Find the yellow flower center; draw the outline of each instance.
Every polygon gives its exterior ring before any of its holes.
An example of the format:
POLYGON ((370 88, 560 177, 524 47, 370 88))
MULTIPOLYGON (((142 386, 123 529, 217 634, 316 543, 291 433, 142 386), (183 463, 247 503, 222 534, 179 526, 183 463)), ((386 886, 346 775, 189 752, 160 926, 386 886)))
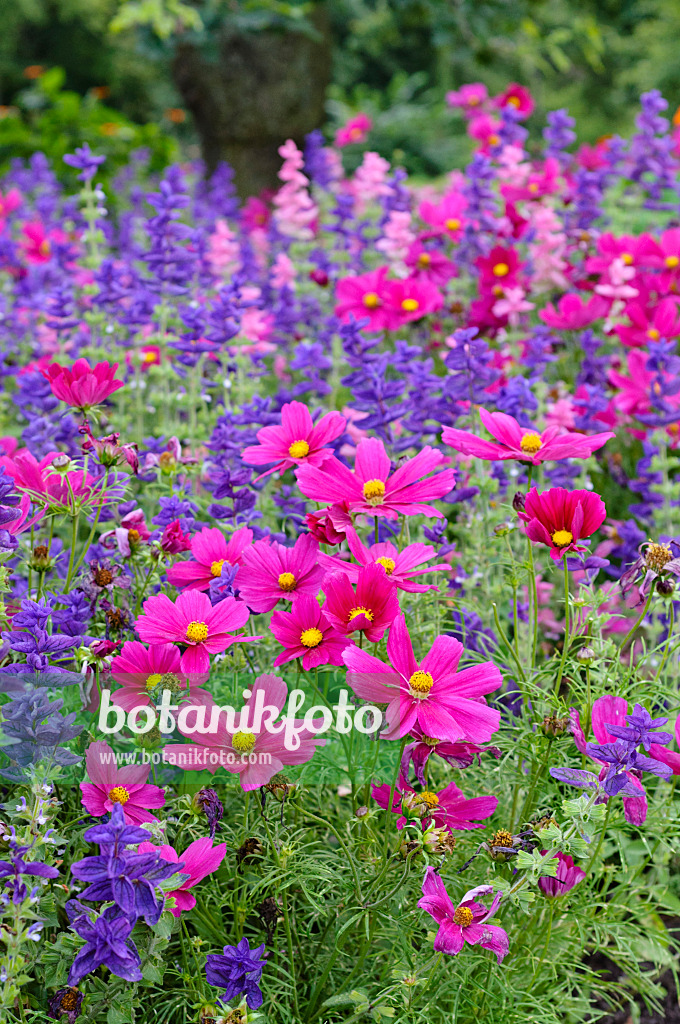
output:
POLYGON ((447 230, 454 231, 458 230, 460 228, 461 224, 460 220, 456 218, 450 218, 445 221, 445 226, 447 230))
POLYGON ((508 98, 508 104, 514 106, 515 108, 519 108, 521 104, 520 98, 516 96, 512 96, 508 98))
POLYGON ((412 696, 422 698, 427 696, 433 685, 433 678, 430 673, 420 670, 418 670, 411 675, 409 682, 409 689, 412 696))
POLYGON ((363 297, 363 303, 366 308, 370 309, 374 309, 380 306, 381 302, 380 298, 378 294, 374 292, 367 292, 363 297))
POLYGON ((648 569, 654 572, 659 572, 673 557, 669 546, 656 543, 650 543, 645 552, 645 563, 648 569))
POLYGON ((362 491, 364 498, 370 505, 375 506, 380 505, 385 494, 385 483, 381 480, 377 479, 373 479, 365 482, 363 486, 362 491))
POLYGON ((531 454, 535 454, 542 446, 542 441, 540 435, 530 432, 523 436, 520 442, 520 447, 523 452, 531 454))
POLYGON ((369 622, 373 622, 374 615, 373 611, 364 606, 357 606, 349 611, 348 622, 353 621, 357 616, 363 615, 367 618, 369 622))
POLYGON ((539 187, 537 183, 533 182, 528 185, 528 190, 533 193, 537 192, 539 187))
POLYGON ((429 253, 424 252, 419 255, 418 260, 418 265, 423 268, 428 267, 431 263, 431 257, 429 253))
POLYGON ((507 276, 510 270, 510 266, 506 263, 502 262, 497 264, 493 268, 493 274, 497 277, 502 277, 507 276))
POLYGON ((145 363, 154 363, 156 360, 156 353, 152 351, 148 351, 142 354, 142 361, 145 363))
POLYGON ((434 747, 441 741, 437 738, 424 735, 422 737, 422 742, 429 746, 434 747))
POLYGON ((413 298, 407 298, 402 301, 401 306, 404 311, 408 312, 412 312, 417 311, 419 307, 419 301, 413 298))
POLYGON ((429 809, 433 809, 439 805, 439 798, 437 794, 431 791, 423 791, 417 795, 417 801, 425 805, 429 809))
POLYGON ((472 924, 473 920, 473 912, 467 907, 461 907, 456 908, 453 917, 454 923, 464 928, 465 928, 472 924))
POLYGON ((621 255, 622 262, 623 260, 624 265, 630 266, 633 262, 633 258, 632 254, 626 252, 621 255))
POLYGON ((660 337, 660 333, 658 329, 654 328, 650 328, 647 333, 647 336, 652 340, 658 340, 660 337))
POLYGON ((210 572, 213 577, 220 577, 222 572, 222 568, 224 564, 225 560, 218 560, 211 563, 210 572))
POLYGON ((122 786, 114 786, 109 792, 108 797, 111 802, 123 805, 130 799, 130 795, 126 788, 122 786))
POLYGON ((323 638, 322 632, 317 627, 310 627, 302 632, 300 639, 301 644, 308 648, 315 648, 320 644, 323 638))
POLYGON ((40 254, 46 256, 50 254, 51 250, 50 244, 48 240, 43 240, 38 247, 40 254))
POLYGON ((387 576, 391 576, 394 570, 395 566, 394 560, 388 557, 381 557, 376 560, 377 564, 382 565, 386 572, 387 576))
POLYGON ((309 453, 309 443, 305 440, 299 440, 292 443, 289 448, 289 456, 293 458, 305 458, 309 453))
POLYGON ((281 590, 285 592, 290 592, 296 589, 297 583, 295 576, 289 572, 284 572, 279 575, 278 580, 278 584, 281 590))
POLYGON ((232 745, 233 749, 240 753, 246 753, 252 751, 256 742, 256 736, 250 732, 245 732, 237 731, 232 738, 232 745))
POLYGON ((489 135, 488 139, 489 145, 498 145, 500 142, 500 138, 496 133, 489 135))
POLYGON ((192 621, 187 625, 186 636, 187 640, 194 643, 199 643, 205 641, 208 636, 208 626, 205 622, 192 621))
POLYGON ((148 676, 146 680, 145 687, 147 691, 151 691, 155 689, 161 682, 163 678, 162 674, 158 673, 155 673, 148 676))
POLYGON ((680 258, 676 255, 671 255, 666 257, 665 264, 667 268, 672 269, 676 268, 680 263, 680 258))
POLYGON ((565 547, 572 543, 573 539, 573 534, 567 530, 557 530, 552 535, 552 540, 556 547, 565 547))

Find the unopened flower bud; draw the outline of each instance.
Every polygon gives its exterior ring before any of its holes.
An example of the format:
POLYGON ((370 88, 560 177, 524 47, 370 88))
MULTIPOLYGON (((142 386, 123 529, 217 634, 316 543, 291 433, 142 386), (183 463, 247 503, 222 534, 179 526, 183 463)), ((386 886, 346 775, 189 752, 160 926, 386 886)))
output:
POLYGON ((525 495, 521 492, 516 492, 512 500, 512 505, 513 509, 517 512, 523 511, 525 506, 525 495))
POLYGON ((29 566, 34 570, 40 573, 44 573, 51 567, 52 563, 47 546, 43 545, 38 545, 34 548, 29 561, 29 566))
POLYGON ((362 805, 356 809, 355 813, 355 817, 360 819, 366 816, 369 812, 368 806, 362 805))
POLYGON ((316 268, 309 272, 309 279, 321 287, 327 287, 329 283, 329 278, 326 272, 319 268, 316 268))
POLYGON ((577 661, 585 665, 590 664, 595 658, 595 652, 593 648, 589 646, 585 646, 580 648, 576 654, 577 661))
POLYGON ((494 527, 494 534, 497 536, 506 536, 510 532, 511 528, 510 524, 506 522, 498 524, 494 527))
POLYGON ((59 454, 51 463, 52 468, 61 473, 68 470, 71 466, 71 458, 66 454, 59 454))
POLYGON ((542 731, 545 736, 554 738, 564 734, 569 724, 569 717, 559 718, 553 715, 545 716, 541 726, 542 731))
POLYGON ((673 595, 675 591, 675 581, 670 578, 661 578, 656 581, 656 590, 659 595, 663 597, 669 597, 673 595))

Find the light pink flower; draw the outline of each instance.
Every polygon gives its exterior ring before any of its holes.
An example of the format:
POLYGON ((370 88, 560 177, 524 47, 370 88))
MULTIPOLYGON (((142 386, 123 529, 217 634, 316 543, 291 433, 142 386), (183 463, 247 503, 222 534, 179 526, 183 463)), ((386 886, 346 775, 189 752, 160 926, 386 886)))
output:
POLYGON ((347 681, 360 698, 380 703, 389 702, 386 711, 387 730, 384 735, 389 739, 406 736, 417 725, 428 737, 455 742, 462 740, 476 743, 487 742, 498 728, 501 712, 487 706, 482 696, 497 689, 502 682, 500 670, 489 661, 457 671, 464 647, 457 639, 447 635, 437 637, 430 651, 420 663, 416 660, 403 612, 395 620, 390 630, 387 645, 388 664, 356 647, 348 648, 342 656, 348 669, 347 681))
POLYGON ((119 768, 116 764, 115 756, 108 744, 102 741, 97 741, 90 744, 86 753, 86 768, 90 782, 80 782, 82 804, 89 813, 96 817, 101 817, 112 810, 115 803, 122 805, 126 823, 139 825, 144 822, 156 822, 156 818, 148 812, 148 808, 161 808, 165 802, 164 790, 146 782, 151 765, 128 765, 119 768))
POLYGON ((351 512, 396 519, 400 515, 419 515, 443 517, 442 513, 427 503, 444 497, 454 486, 455 477, 453 469, 445 468, 431 476, 432 471, 445 465, 446 459, 442 453, 427 446, 392 473, 391 464, 382 441, 376 438, 367 438, 360 441, 357 447, 354 473, 333 456, 322 467, 304 466, 297 469, 296 476, 302 493, 312 500, 333 503, 347 501, 351 512))
POLYGON ((137 848, 138 854, 157 853, 163 860, 173 863, 182 863, 181 873, 189 876, 177 889, 168 891, 167 895, 175 899, 175 908, 170 909, 174 917, 178 919, 183 911, 192 909, 196 904, 196 898, 188 891, 220 867, 226 855, 226 842, 213 847, 211 838, 205 837, 192 842, 180 855, 173 847, 168 845, 156 846, 149 842, 142 842, 137 848))
POLYGON ((333 449, 325 446, 342 435, 346 427, 346 419, 337 412, 331 411, 314 422, 307 406, 300 402, 294 401, 283 405, 281 411, 281 424, 263 427, 256 433, 259 444, 246 447, 242 453, 243 460, 248 464, 261 466, 276 463, 261 476, 277 471, 282 472, 294 466, 309 465, 321 466, 333 453, 333 449))

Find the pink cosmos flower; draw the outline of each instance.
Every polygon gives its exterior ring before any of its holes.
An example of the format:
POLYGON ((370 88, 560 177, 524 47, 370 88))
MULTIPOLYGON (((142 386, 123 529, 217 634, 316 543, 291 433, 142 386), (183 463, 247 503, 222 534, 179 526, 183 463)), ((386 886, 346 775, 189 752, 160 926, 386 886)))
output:
POLYGON ((440 203, 425 201, 419 206, 419 214, 423 221, 435 229, 433 233, 438 234, 445 234, 455 241, 459 240, 466 223, 465 212, 468 206, 467 199, 459 192, 453 191, 444 195, 440 203))
POLYGON ((182 675, 180 652, 173 644, 157 644, 148 648, 138 641, 126 641, 120 653, 112 658, 110 668, 115 681, 122 687, 111 694, 111 702, 129 711, 138 706, 149 706, 155 703, 155 696, 161 697, 163 689, 169 689, 173 694, 173 703, 180 705, 186 703, 209 706, 214 702, 209 692, 193 685, 188 692, 186 680, 182 675))
POLYGON ((468 768, 476 760, 481 763, 481 753, 488 753, 498 759, 501 755, 500 749, 493 746, 483 746, 472 743, 452 743, 445 740, 439 740, 425 734, 417 723, 410 732, 415 741, 405 747, 402 757, 401 774, 404 778, 408 778, 410 761, 412 762, 415 775, 421 786, 426 787, 425 768, 430 757, 435 755, 453 767, 460 769, 468 768))
POLYGON ((510 106, 525 119, 533 112, 535 104, 533 99, 530 93, 527 89, 516 83, 511 83, 502 94, 494 99, 494 104, 500 108, 510 106))
POLYGON ((661 338, 668 340, 672 340, 680 335, 680 316, 678 312, 678 300, 674 297, 666 297, 652 311, 648 312, 644 305, 639 302, 632 302, 627 304, 625 312, 632 326, 617 325, 614 329, 623 344, 631 347, 646 348, 650 341, 657 341, 661 338))
POLYGON ((126 823, 138 825, 144 822, 156 822, 156 818, 148 812, 148 808, 161 808, 165 801, 164 790, 146 782, 152 765, 129 765, 117 767, 114 754, 108 744, 102 741, 90 743, 86 753, 86 768, 90 782, 80 782, 82 804, 89 813, 98 818, 110 812, 116 802, 122 806, 126 823))
POLYGON ((500 246, 494 246, 487 256, 478 258, 474 263, 480 272, 480 288, 492 288, 500 285, 503 289, 518 284, 518 277, 521 267, 517 252, 512 248, 507 248, 500 246))
POLYGON ((390 329, 396 329, 408 322, 415 321, 442 308, 444 300, 439 290, 430 280, 415 276, 388 283, 385 293, 385 302, 391 319, 389 325, 390 329))
POLYGON ((67 404, 84 412, 99 404, 124 385, 123 381, 115 379, 115 373, 118 368, 118 363, 99 362, 93 369, 85 359, 78 359, 70 369, 54 362, 41 372, 48 381, 54 395, 67 404))
POLYGON ((292 547, 286 547, 267 538, 262 539, 243 551, 237 580, 240 598, 253 612, 267 612, 274 608, 280 599, 294 601, 302 594, 317 595, 325 571, 317 563, 318 543, 310 534, 301 535, 292 547))
POLYGON ((364 699, 380 703, 389 702, 386 711, 387 728, 384 736, 390 739, 407 735, 416 727, 429 737, 456 742, 461 740, 476 743, 487 742, 499 726, 500 712, 487 706, 482 696, 497 689, 502 682, 500 670, 489 661, 457 671, 464 647, 457 639, 447 635, 437 637, 430 651, 420 663, 416 661, 403 612, 395 620, 390 630, 387 645, 388 665, 357 647, 348 648, 342 656, 348 669, 347 681, 357 695, 364 699))
POLYGON ((470 83, 462 86, 456 91, 450 91, 446 93, 446 101, 449 106, 458 107, 468 116, 482 106, 488 98, 488 91, 486 86, 482 83, 470 83))
POLYGON ((350 551, 359 564, 348 563, 340 557, 319 553, 319 564, 329 572, 344 572, 353 584, 357 581, 361 567, 376 563, 381 565, 392 583, 400 590, 411 593, 425 592, 429 590, 438 590, 437 584, 417 584, 411 577, 433 572, 450 570, 447 562, 428 567, 416 568, 435 556, 435 549, 431 546, 420 543, 410 544, 400 551, 396 546, 388 542, 375 544, 369 548, 364 545, 353 528, 348 528, 346 535, 350 551))
POLYGON ((3 231, 6 225, 6 220, 7 216, 20 206, 23 201, 23 197, 17 188, 12 188, 3 196, 0 192, 0 232, 3 231))
POLYGON ((295 719, 294 726, 300 729, 298 746, 289 740, 287 745, 283 723, 273 721, 286 704, 288 693, 287 686, 281 678, 273 675, 262 675, 257 678, 251 688, 251 695, 233 724, 239 728, 230 729, 225 716, 221 716, 215 733, 203 733, 199 743, 180 745, 167 745, 164 749, 170 762, 186 770, 206 770, 212 774, 221 766, 231 773, 239 774, 242 789, 247 792, 262 787, 276 774, 284 770, 285 765, 301 764, 311 760, 317 747, 324 745, 325 740, 303 724, 303 720, 295 719), (263 693, 260 699, 264 713, 260 725, 268 725, 256 733, 252 731, 255 725, 254 714, 259 692, 263 693))
POLYGON ((294 466, 307 465, 321 466, 333 453, 333 449, 324 446, 341 436, 345 430, 347 420, 337 412, 331 411, 320 418, 315 425, 307 406, 299 401, 283 404, 281 411, 281 424, 262 428, 257 432, 258 445, 246 447, 242 453, 243 460, 250 465, 261 465, 276 464, 256 479, 277 471, 282 472, 294 466))
MULTIPOLYGON (((16 510, 19 514, 16 518, 5 523, 0 529, 0 537, 3 533, 8 533, 12 538, 25 532, 31 528, 45 516, 45 509, 40 510, 36 514, 29 518, 31 507, 31 500, 28 494, 23 494, 16 510)), ((0 543, 0 550, 2 546, 0 543)))
POLYGON ((347 575, 343 572, 333 573, 326 577, 322 588, 327 600, 323 610, 330 623, 342 634, 348 635, 356 631, 362 631, 371 642, 378 642, 400 611, 396 588, 381 567, 374 563, 359 570, 357 579, 356 594, 347 575))
POLYGON ((386 303, 387 277, 388 267, 381 267, 376 270, 359 276, 347 277, 338 281, 336 287, 336 300, 335 313, 343 323, 349 323, 352 317, 358 320, 369 318, 368 331, 380 331, 389 329, 393 319, 393 314, 386 303))
POLYGON ((538 314, 539 318, 548 326, 561 330, 577 330, 588 326, 605 315, 608 311, 610 304, 604 297, 597 295, 592 295, 586 303, 578 294, 569 293, 562 296, 558 302, 557 311, 552 303, 548 303, 538 314))
POLYGON ((490 412, 480 407, 479 412, 483 424, 497 441, 493 442, 482 439, 471 433, 455 428, 445 427, 442 436, 444 443, 465 455, 485 459, 495 460, 515 459, 537 465, 549 460, 559 460, 567 458, 586 458, 616 435, 610 431, 589 436, 567 431, 563 432, 557 427, 550 427, 541 433, 531 427, 523 427, 512 416, 498 412, 490 412))
POLYGON ((302 466, 295 472, 302 494, 313 500, 336 503, 348 500, 350 512, 396 519, 400 515, 419 515, 442 517, 442 513, 426 502, 444 497, 454 486, 454 470, 449 468, 428 476, 447 461, 442 453, 427 446, 392 473, 390 460, 380 439, 367 438, 360 441, 357 447, 354 473, 333 456, 322 467, 302 466))
POLYGON ((40 221, 33 221, 22 224, 22 238, 20 245, 24 257, 28 263, 39 265, 49 262, 53 254, 52 243, 63 244, 68 240, 66 234, 60 230, 55 229, 48 232, 40 221))
POLYGON ((185 562, 179 562, 167 569, 168 582, 181 590, 208 590, 213 580, 220 577, 225 563, 229 568, 239 565, 243 551, 252 543, 253 533, 249 528, 241 528, 235 531, 227 541, 222 531, 217 528, 204 528, 191 538, 191 546, 192 560, 185 562))
POLYGON ((422 888, 423 896, 418 902, 418 906, 425 910, 440 926, 434 942, 434 951, 454 955, 460 953, 466 942, 471 945, 479 945, 494 952, 500 964, 509 951, 509 939, 504 929, 487 923, 495 912, 501 900, 502 892, 496 893, 489 908, 476 901, 479 896, 493 893, 493 887, 488 885, 479 886, 467 892, 459 904, 455 907, 440 876, 432 866, 428 866, 422 888))
POLYGON ((181 525, 180 520, 176 519, 165 527, 161 539, 161 547, 164 552, 176 554, 191 549, 191 538, 189 534, 183 532, 181 525))
POLYGON ((14 480, 18 489, 28 491, 36 500, 73 507, 73 500, 107 502, 113 500, 121 500, 120 490, 106 490, 107 477, 95 478, 78 468, 64 474, 52 469, 52 464, 56 458, 61 457, 61 453, 51 452, 38 462, 27 449, 19 449, 11 456, 0 456, 0 463, 14 480))
MULTIPOLYGON (((604 695, 594 701, 591 713, 591 726, 598 744, 616 743, 618 738, 608 732, 607 725, 625 726, 628 712, 628 702, 623 698, 611 695, 604 695)), ((629 784, 639 790, 640 796, 623 796, 624 814, 627 822, 638 825, 644 824, 647 814, 647 800, 643 784, 638 777, 631 772, 625 772, 629 784)), ((571 729, 576 746, 581 753, 588 756, 586 745, 588 740, 581 725, 579 713, 576 708, 570 708, 571 729)), ((596 764, 601 765, 600 778, 604 778, 610 766, 592 757, 596 764)))
POLYGON ((583 551, 586 545, 579 545, 580 540, 590 537, 602 524, 606 517, 606 508, 600 496, 585 490, 568 491, 563 488, 553 488, 541 493, 534 486, 526 496, 524 511, 518 513, 519 518, 526 523, 525 531, 531 542, 544 544, 550 548, 550 556, 556 562, 569 551, 583 551))
POLYGON ((424 280, 435 286, 444 287, 452 277, 457 276, 457 269, 454 263, 436 249, 426 249, 420 241, 416 241, 410 246, 405 258, 405 264, 411 271, 412 278, 424 280))
POLYGON ((525 299, 526 294, 523 288, 519 286, 514 288, 508 288, 503 291, 503 295, 494 304, 492 308, 494 315, 500 318, 506 318, 511 327, 515 327, 519 326, 522 313, 527 312, 534 308, 534 304, 525 299))
MULTIPOLYGON (((434 826, 452 831, 466 831, 485 827, 482 820, 489 818, 495 811, 498 804, 498 798, 489 795, 468 799, 454 783, 450 783, 447 787, 437 793, 427 790, 417 793, 401 775, 395 790, 392 807, 392 812, 400 815, 397 824, 397 829, 402 829, 409 818, 417 817, 422 819, 424 827, 434 826)), ((373 785, 371 792, 374 799, 382 809, 388 807, 391 788, 390 784, 373 785)))
POLYGON ((123 557, 130 557, 133 551, 141 542, 149 539, 151 535, 146 523, 144 513, 141 509, 134 509, 121 518, 120 526, 103 534, 100 539, 100 543, 105 547, 110 548, 115 546, 123 557))
POLYGON ((143 606, 143 614, 136 619, 135 626, 141 639, 152 645, 172 643, 179 643, 187 648, 181 659, 181 671, 191 676, 208 674, 210 666, 210 655, 224 651, 233 643, 262 639, 261 636, 232 636, 231 632, 244 626, 250 615, 245 604, 229 596, 213 607, 206 595, 195 590, 187 590, 179 596, 174 604, 165 594, 148 597, 143 606))
POLYGON ((320 543, 333 546, 343 541, 348 528, 352 526, 352 520, 348 510, 349 506, 347 500, 315 513, 307 513, 305 518, 307 527, 311 535, 320 543))
POLYGON ((498 119, 491 117, 488 113, 483 113, 477 116, 473 116, 469 121, 467 127, 468 136, 483 143, 480 148, 483 153, 489 153, 492 148, 500 145, 501 141, 500 131, 501 123, 498 119))
POLYGON ((136 848, 139 854, 157 853, 163 860, 173 863, 182 863, 181 873, 189 876, 177 889, 168 891, 166 895, 174 897, 176 906, 170 910, 175 918, 179 918, 182 912, 193 908, 196 904, 196 898, 188 891, 220 867, 226 855, 226 842, 213 847, 211 838, 205 837, 192 842, 181 855, 170 845, 156 846, 149 842, 143 842, 136 848))
MULTIPOLYGON (((561 896, 568 892, 578 884, 586 877, 586 873, 579 867, 575 865, 571 856, 558 851, 553 858, 558 860, 557 875, 553 876, 543 876, 538 879, 538 886, 546 896, 555 897, 561 896)), ((542 856, 548 851, 543 850, 542 856)))
POLYGON ((270 623, 271 632, 284 649, 273 662, 275 667, 298 658, 302 658, 302 667, 307 671, 323 665, 343 665, 342 654, 349 642, 347 636, 335 629, 324 613, 317 600, 309 594, 303 594, 295 601, 290 612, 274 611, 270 623))
MULTIPOLYGON (((652 743, 649 750, 649 756, 671 768, 674 775, 680 775, 680 753, 675 751, 670 750, 666 747, 656 743, 652 743)), ((680 752, 680 715, 675 722, 674 731, 676 743, 680 752)))
POLYGON ((370 117, 364 113, 359 113, 347 121, 345 125, 338 129, 336 133, 334 142, 337 147, 341 148, 351 144, 361 144, 365 142, 372 127, 372 121, 370 117))

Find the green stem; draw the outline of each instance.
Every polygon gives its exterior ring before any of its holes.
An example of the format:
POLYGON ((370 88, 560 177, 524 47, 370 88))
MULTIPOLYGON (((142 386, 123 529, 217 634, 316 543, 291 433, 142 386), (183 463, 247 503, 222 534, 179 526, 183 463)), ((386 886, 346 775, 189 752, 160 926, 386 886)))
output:
POLYGON ((384 838, 383 857, 383 861, 387 862, 391 831, 389 826, 392 818, 392 808, 394 796, 400 772, 403 752, 409 737, 407 736, 402 738, 400 746, 399 753, 390 791, 388 804, 385 812, 384 827, 385 833, 384 838))
POLYGON ((646 616, 652 601, 654 594, 654 587, 651 585, 648 597, 642 612, 632 627, 625 636, 618 649, 617 661, 619 660, 628 642, 633 636, 643 621, 646 616))
POLYGON ((567 554, 565 553, 563 557, 564 585, 565 625, 565 630, 562 653, 560 663, 554 694, 556 698, 558 697, 562 681, 568 651, 570 636, 570 620, 569 597, 569 572, 567 562, 567 554))
POLYGON ((669 622, 668 633, 666 641, 664 653, 655 677, 655 680, 660 680, 664 668, 670 652, 672 635, 674 626, 674 605, 672 601, 670 602, 669 617, 669 622))
POLYGON ((515 663, 521 678, 523 682, 526 682, 526 676, 520 661, 517 656, 500 623, 496 604, 492 602, 492 608, 496 627, 500 635, 515 663))

